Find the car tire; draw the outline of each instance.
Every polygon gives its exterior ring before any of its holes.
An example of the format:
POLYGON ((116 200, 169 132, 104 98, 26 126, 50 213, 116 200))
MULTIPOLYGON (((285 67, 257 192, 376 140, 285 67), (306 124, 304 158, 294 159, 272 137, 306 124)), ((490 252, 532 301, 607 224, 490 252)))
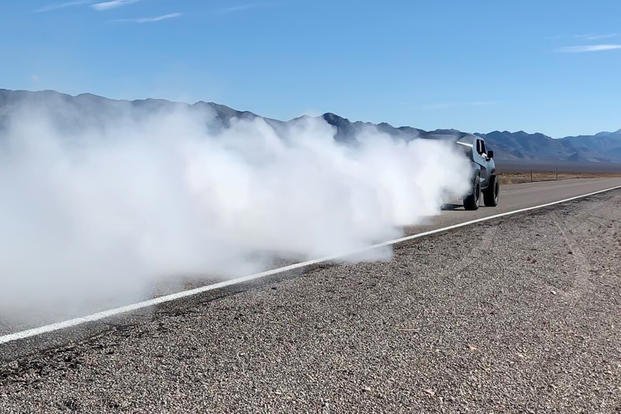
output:
POLYGON ((473 181, 473 187, 471 193, 463 199, 463 203, 465 210, 477 210, 479 206, 480 192, 481 194, 480 183, 480 178, 477 174, 473 181))
POLYGON ((494 175, 490 177, 490 182, 487 188, 483 192, 483 196, 485 206, 490 207, 494 207, 498 205, 499 197, 499 192, 500 188, 499 183, 496 176, 494 175))

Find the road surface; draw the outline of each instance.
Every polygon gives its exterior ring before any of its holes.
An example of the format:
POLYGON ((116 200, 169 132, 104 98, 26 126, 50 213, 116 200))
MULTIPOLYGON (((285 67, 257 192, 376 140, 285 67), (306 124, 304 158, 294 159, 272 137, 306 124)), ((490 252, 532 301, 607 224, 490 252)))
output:
MULTIPOLYGON (((501 190, 501 201, 499 206, 494 208, 481 207, 478 211, 464 211, 463 206, 447 206, 441 215, 429 218, 426 224, 404 228, 405 235, 412 235, 446 227, 469 221, 561 200, 621 185, 621 177, 594 179, 574 179, 568 180, 517 184, 504 186, 501 190)), ((90 303, 90 308, 81 310, 81 314, 68 313, 63 309, 59 309, 55 314, 49 311, 39 312, 35 309, 27 314, 23 311, 9 317, 0 313, 0 336, 33 328, 40 326, 81 316, 85 313, 93 313, 124 305, 124 301, 116 303, 114 298, 109 298, 111 303, 90 303)), ((197 287, 218 282, 220 280, 203 277, 198 279, 176 281, 172 278, 168 278, 167 282, 153 287, 156 297, 176 292, 180 290, 197 287)))
POLYGON ((427 225, 413 227, 408 229, 408 234, 450 226, 458 223, 480 218, 548 203, 621 185, 621 177, 611 177, 609 178, 581 179, 572 179, 557 181, 547 181, 506 185, 501 187, 501 196, 499 206, 492 208, 482 207, 475 211, 464 211, 462 206, 449 207, 439 216, 433 217, 427 225))
MULTIPOLYGON (((187 299, 106 321, 0 346, 0 406, 4 412, 100 412, 305 411, 332 412, 355 411, 504 411, 615 412, 621 409, 621 276, 621 189, 584 199, 462 228, 396 245, 394 258, 389 262, 314 266, 300 274, 290 274, 187 299)), ((524 208, 524 198, 546 202, 621 184, 619 180, 581 181, 554 187, 549 183, 522 184, 506 188, 502 203, 524 208)), ((468 213, 447 210, 438 221, 453 220, 468 213)), ((481 209, 477 215, 496 209, 481 209)))

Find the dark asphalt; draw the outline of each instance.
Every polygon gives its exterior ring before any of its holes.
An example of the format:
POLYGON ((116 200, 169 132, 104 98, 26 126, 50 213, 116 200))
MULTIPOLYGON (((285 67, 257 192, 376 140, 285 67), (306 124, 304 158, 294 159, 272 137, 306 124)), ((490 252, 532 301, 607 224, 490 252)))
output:
POLYGON ((610 177, 608 178, 573 179, 504 185, 501 188, 499 206, 492 208, 482 207, 475 211, 464 211, 463 206, 455 206, 443 211, 441 215, 431 218, 426 225, 416 226, 407 229, 408 234, 449 226, 463 222, 530 207, 549 203, 618 186, 621 186, 621 177, 610 177))
MULTIPOLYGON (((445 209, 441 215, 430 218, 427 223, 403 229, 406 235, 414 234, 445 227, 472 220, 556 201, 621 185, 621 177, 582 179, 515 184, 504 186, 501 190, 501 202, 499 206, 494 208, 482 207, 476 211, 464 211, 462 206, 445 209)), ((77 313, 65 308, 40 310, 27 304, 20 311, 9 314, 4 313, 0 303, 0 335, 2 335, 73 318, 127 304, 127 299, 109 298, 98 298, 99 302, 93 300, 83 304, 77 313)), ((162 283, 156 283, 152 286, 145 289, 145 293, 151 291, 153 296, 159 296, 220 281, 205 275, 199 278, 168 278, 162 283)), ((135 297, 134 302, 150 298, 148 297, 135 297)), ((275 268, 287 263, 274 264, 275 268)))
POLYGON ((42 338, 0 348, 0 412, 15 412, 485 412, 617 412, 621 411, 621 193, 617 190, 582 200, 484 223, 397 245, 392 261, 377 263, 315 266, 302 275, 261 282, 251 289, 238 288, 163 306, 148 313, 102 323, 79 334, 70 331, 56 334, 54 348, 42 338))

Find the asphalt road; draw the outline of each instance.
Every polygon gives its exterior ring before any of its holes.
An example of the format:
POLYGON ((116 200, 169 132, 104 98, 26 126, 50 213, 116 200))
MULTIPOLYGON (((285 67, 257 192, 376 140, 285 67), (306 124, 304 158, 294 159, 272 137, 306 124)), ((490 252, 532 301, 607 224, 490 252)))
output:
MULTIPOLYGON (((390 262, 315 266, 300 274, 290 274, 193 298, 81 328, 0 346, 0 412, 202 412, 206 411, 279 412, 409 411, 617 412, 621 409, 621 238, 621 190, 617 190, 582 200, 482 223, 398 245, 390 262)), ((538 192, 542 198, 536 204, 608 187, 620 182, 582 181, 576 183, 562 182, 564 190, 552 190, 549 182, 506 188, 502 203, 538 192)), ((439 220, 459 215, 459 211, 447 211, 439 220)), ((475 215, 497 213, 496 209, 482 209, 475 215)))
POLYGON ((499 206, 492 208, 482 207, 475 211, 464 211, 463 206, 448 206, 441 215, 431 218, 428 224, 407 229, 407 234, 415 234, 422 231, 445 227, 471 220, 548 203, 581 195, 621 185, 621 177, 613 177, 609 178, 579 179, 572 179, 557 181, 548 181, 507 185, 501 187, 501 197, 499 206))
MULTIPOLYGON (((499 206, 492 208, 482 207, 476 211, 464 211, 463 206, 447 206, 440 216, 431 217, 426 224, 404 228, 405 236, 445 227, 468 221, 569 198, 621 185, 621 177, 614 178, 582 179, 527 183, 503 186, 501 190, 501 201, 499 206)), ((23 309, 10 315, 0 313, 0 335, 3 335, 81 316, 88 313, 92 313, 127 304, 112 297, 100 303, 93 301, 83 305, 77 313, 72 313, 67 309, 63 309, 38 311, 35 307, 23 309)), ((163 282, 152 287, 153 295, 159 296, 220 281, 206 276, 194 279, 168 278, 163 282)), ((288 264, 287 261, 274 266, 288 264)), ((136 301, 144 299, 136 297, 136 301)))

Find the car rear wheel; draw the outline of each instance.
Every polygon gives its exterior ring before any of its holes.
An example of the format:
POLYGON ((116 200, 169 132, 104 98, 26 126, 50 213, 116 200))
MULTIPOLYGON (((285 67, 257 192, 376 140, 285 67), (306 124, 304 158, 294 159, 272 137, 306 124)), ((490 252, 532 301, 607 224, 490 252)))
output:
POLYGON ((480 192, 481 194, 480 183, 480 179, 478 175, 473 179, 473 187, 472 191, 469 195, 464 198, 463 202, 465 210, 477 210, 479 206, 480 192))
POLYGON ((491 176, 489 186, 483 191, 484 199, 484 205, 490 207, 494 207, 498 205, 499 197, 499 184, 496 175, 491 176))

